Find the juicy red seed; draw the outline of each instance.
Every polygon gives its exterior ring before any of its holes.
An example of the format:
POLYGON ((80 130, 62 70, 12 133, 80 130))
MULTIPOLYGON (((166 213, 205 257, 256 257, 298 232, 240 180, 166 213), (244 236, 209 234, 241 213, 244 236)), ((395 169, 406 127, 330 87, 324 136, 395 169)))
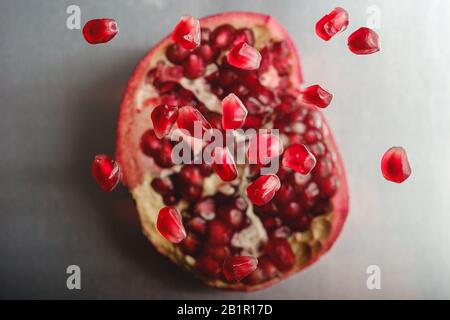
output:
POLYGON ((244 221, 244 213, 239 210, 231 207, 223 206, 218 209, 218 215, 220 219, 224 222, 230 227, 235 230, 239 230, 242 226, 244 221))
POLYGON ((319 182, 319 188, 322 194, 328 197, 332 197, 336 193, 339 186, 339 182, 336 176, 331 176, 327 178, 325 178, 319 182))
POLYGON ((303 205, 309 207, 313 206, 318 197, 320 193, 318 186, 315 182, 310 182, 306 188, 305 188, 303 193, 301 196, 303 205))
POLYGON ((239 196, 233 200, 233 206, 237 209, 243 212, 245 212, 247 210, 248 206, 247 202, 243 197, 239 196))
POLYGON ((152 110, 151 116, 154 132, 157 137, 161 138, 165 136, 169 133, 173 126, 177 118, 178 114, 178 107, 172 106, 163 105, 159 105, 152 110))
POLYGON ((315 105, 316 107, 323 108, 327 107, 330 103, 333 97, 333 95, 324 89, 319 85, 313 85, 311 86, 306 88, 302 90, 302 97, 304 102, 315 105))
POLYGON ((203 184, 203 177, 201 174, 199 169, 195 166, 190 165, 186 165, 184 166, 183 166, 179 173, 179 175, 181 179, 184 183, 200 186, 203 184))
POLYGON ((392 147, 384 153, 381 162, 381 170, 383 175, 386 180, 393 182, 400 183, 406 180, 411 174, 411 170, 407 155, 405 149, 401 147, 392 147))
POLYGON ((281 226, 282 222, 280 218, 276 217, 269 217, 263 220, 263 225, 266 230, 270 231, 275 229, 281 226))
POLYGON ((205 114, 206 119, 208 120, 212 127, 220 130, 221 128, 222 130, 222 116, 220 113, 209 111, 208 110, 205 114))
POLYGON ((230 87, 229 90, 232 94, 233 93, 239 97, 243 98, 247 96, 249 94, 249 90, 243 85, 239 83, 236 83, 230 87))
POLYGON ((310 144, 315 143, 322 140, 323 138, 322 134, 320 131, 313 129, 308 129, 304 134, 304 138, 306 143, 310 144))
POLYGON ((186 225, 186 227, 188 230, 193 232, 198 235, 204 235, 206 231, 206 222, 200 217, 195 217, 189 221, 186 225))
POLYGON ((203 75, 205 71, 205 65, 203 60, 199 55, 195 54, 191 54, 185 62, 184 61, 183 68, 183 72, 185 77, 189 79, 194 79, 199 77, 203 75))
POLYGON ((177 195, 173 194, 163 195, 163 203, 166 205, 174 205, 178 203, 180 199, 181 198, 177 195))
POLYGON ((184 62, 186 60, 190 53, 190 51, 185 49, 178 44, 179 43, 175 43, 167 47, 166 52, 166 56, 169 61, 175 64, 180 64, 184 62))
POLYGON ((116 21, 113 19, 95 19, 87 22, 84 26, 82 32, 85 39, 88 43, 92 44, 96 44, 105 43, 111 40, 115 37, 119 30, 116 21))
POLYGON ((237 178, 238 174, 234 160, 231 154, 227 148, 219 147, 215 147, 213 154, 213 161, 212 166, 219 177, 224 181, 231 181, 237 178))
POLYGON ((222 100, 222 129, 237 129, 242 127, 244 123, 247 116, 247 110, 241 100, 240 100, 235 94, 231 93, 222 100))
POLYGON ((280 238, 287 239, 291 234, 291 230, 289 227, 285 226, 282 226, 278 228, 271 233, 271 237, 274 238, 280 238))
POLYGON ((189 201, 191 201, 199 199, 201 197, 203 190, 202 186, 194 185, 190 184, 192 185, 183 185, 181 188, 181 192, 180 192, 183 198, 189 201))
POLYGON ((261 206, 269 202, 273 198, 275 194, 279 189, 281 185, 279 178, 275 175, 263 175, 253 182, 247 187, 247 194, 251 202, 257 206, 261 206))
POLYGON ((238 78, 237 74, 232 70, 226 69, 225 70, 221 70, 220 72, 217 80, 219 85, 223 87, 228 87, 234 84, 238 78))
POLYGON ((180 89, 181 88, 180 84, 174 81, 165 81, 167 82, 156 83, 155 86, 160 94, 165 94, 173 92, 171 91, 176 91, 180 89))
POLYGON ((272 262, 267 256, 263 256, 263 257, 259 259, 259 265, 261 268, 266 279, 270 279, 274 278, 278 276, 280 272, 279 271, 272 262))
POLYGON ((290 269, 294 266, 295 262, 295 257, 287 240, 280 238, 274 238, 270 240, 267 245, 266 251, 269 256, 274 264, 278 269, 282 271, 286 271, 290 269))
POLYGON ((169 241, 173 243, 179 243, 186 238, 186 232, 182 222, 182 219, 180 214, 175 207, 168 206, 170 207, 165 207, 161 209, 158 215, 157 222, 157 228, 160 233, 164 237, 169 241))
POLYGON ((260 85, 255 88, 255 92, 253 94, 261 103, 265 105, 269 105, 272 104, 275 98, 273 92, 262 85, 260 85))
POLYGON ((215 217, 215 203, 213 199, 211 198, 205 198, 196 203, 196 204, 194 208, 194 214, 201 217, 206 220, 213 220, 215 217))
POLYGON ((172 157, 172 153, 173 147, 170 141, 166 139, 160 140, 161 147, 160 148, 157 153, 154 154, 153 157, 154 160, 157 165, 162 168, 169 168, 173 166, 172 157))
POLYGON ((276 55, 276 56, 280 58, 284 58, 288 56, 290 52, 290 50, 287 44, 283 41, 281 41, 273 43, 271 52, 276 55))
POLYGON ((212 245, 225 245, 229 243, 231 239, 232 233, 231 229, 224 223, 220 221, 216 220, 214 220, 210 222, 209 223, 207 232, 208 236, 208 243, 212 245))
POLYGON ((300 215, 302 211, 300 206, 297 202, 291 201, 292 202, 288 202, 281 206, 280 213, 281 216, 285 221, 290 222, 294 220, 300 215))
POLYGON ((201 242, 200 241, 194 234, 189 232, 186 237, 180 244, 182 251, 188 254, 192 255, 196 255, 199 251, 201 246, 201 242))
POLYGON ((272 64, 272 54, 269 47, 265 46, 261 51, 261 58, 262 56, 260 67, 258 71, 261 74, 267 71, 272 64))
POLYGON ((309 148, 309 149, 314 156, 318 158, 319 158, 325 155, 327 150, 325 144, 321 142, 318 142, 318 143, 310 145, 309 148))
POLYGON ((301 214, 297 219, 292 225, 293 228, 297 231, 303 232, 309 229, 311 224, 312 218, 310 215, 306 214, 301 214))
POLYGON ((253 47, 255 40, 254 34, 252 30, 248 28, 241 28, 243 29, 238 29, 235 34, 235 39, 233 43, 233 45, 240 44, 238 43, 245 42, 253 47))
POLYGON ((277 157, 281 155, 283 151, 283 147, 282 143, 277 136, 271 133, 259 133, 251 139, 249 145, 247 152, 247 156, 251 164, 263 164, 265 165, 269 163, 271 159, 277 157))
POLYGON ((211 175, 212 173, 212 166, 206 163, 203 163, 198 166, 201 174, 205 177, 207 177, 211 175))
POLYGON ((306 146, 301 144, 293 144, 286 149, 283 155, 282 162, 283 166, 290 168, 304 175, 308 174, 312 171, 316 164, 316 159, 306 146))
POLYGON ((152 188, 158 193, 162 195, 168 195, 174 192, 174 188, 173 184, 170 178, 155 178, 151 183, 152 188))
POLYGON ((178 116, 177 121, 178 128, 183 129, 188 131, 190 135, 197 138, 201 138, 203 131, 210 130, 211 126, 204 116, 201 114, 199 110, 191 106, 185 106, 181 108, 180 107, 178 116), (195 127, 197 127, 199 132, 195 132, 195 127))
POLYGON ((210 256, 220 263, 223 263, 224 260, 230 256, 230 249, 226 246, 216 246, 206 245, 203 249, 203 254, 210 256))
POLYGON ((211 37, 211 42, 218 48, 222 49, 226 49, 231 46, 235 38, 235 28, 228 24, 226 24, 218 27, 212 32, 211 37))
POLYGON ((226 259, 223 265, 223 272, 226 279, 230 282, 239 282, 253 272, 257 268, 258 262, 257 258, 253 257, 245 256, 233 256, 235 257, 230 257, 226 259))
POLYGON ((277 205, 273 202, 270 202, 262 206, 255 206, 254 209, 256 213, 262 216, 275 216, 279 215, 279 209, 277 205))
POLYGON ((107 155, 102 154, 100 155, 96 155, 92 164, 91 172, 93 176, 102 189, 107 192, 111 192, 119 183, 122 175, 121 170, 119 164, 107 155))
MULTIPOLYGON (((280 204, 280 205, 292 200, 295 196, 295 194, 294 190, 292 186, 288 184, 282 184, 280 188, 276 193, 274 197, 274 201, 278 204, 280 204)), ((278 172, 279 176, 280 172, 278 172)))
POLYGON ((258 86, 260 84, 258 78, 257 74, 256 74, 252 72, 242 72, 242 73, 239 77, 240 82, 249 89, 252 90, 258 86))
POLYGON ((181 17, 178 23, 175 27, 172 33, 172 39, 182 47, 185 49, 190 50, 195 48, 199 46, 201 39, 200 24, 199 20, 194 18, 191 16, 186 15, 181 17))
POLYGON ((337 7, 328 14, 321 18, 316 24, 316 34, 321 38, 326 41, 330 40, 332 37, 346 29, 349 23, 348 15, 347 11, 342 8, 337 7))
POLYGON ((142 152, 146 155, 150 157, 152 157, 160 151, 161 147, 161 140, 159 140, 153 130, 149 129, 142 135, 140 145, 142 152))
POLYGON ((261 61, 261 55, 258 50, 253 47, 245 42, 241 42, 233 47, 229 52, 227 56, 227 60, 229 64, 237 68, 245 70, 255 70, 259 68, 261 61))
POLYGON ((197 54, 202 58, 204 62, 209 63, 214 62, 212 61, 216 60, 220 53, 220 50, 208 44, 202 44, 196 51, 197 54))
POLYGON ((220 277, 219 276, 221 275, 222 269, 220 264, 213 257, 209 256, 201 256, 196 259, 196 269, 201 273, 209 278, 215 279, 220 277))
POLYGON ((363 55, 375 53, 380 50, 379 45, 379 38, 378 34, 374 31, 366 27, 362 27, 351 34, 348 38, 348 46, 350 50, 355 54, 359 55, 363 55))
POLYGON ((210 40, 211 30, 207 28, 201 28, 201 42, 204 43, 208 42, 210 40))
POLYGON ((257 129, 261 128, 261 127, 263 123, 263 117, 259 115, 256 115, 248 114, 244 123, 244 128, 250 128, 257 129))
POLYGON ((295 172, 293 172, 288 176, 287 180, 290 185, 294 187, 294 190, 298 192, 302 192, 308 184, 312 176, 308 175, 303 175, 299 173, 295 172))

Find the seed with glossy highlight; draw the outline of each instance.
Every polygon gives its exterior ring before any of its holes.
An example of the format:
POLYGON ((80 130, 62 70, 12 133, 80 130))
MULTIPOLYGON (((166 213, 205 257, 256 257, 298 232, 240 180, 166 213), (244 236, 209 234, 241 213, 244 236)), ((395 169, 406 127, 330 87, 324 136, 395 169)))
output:
POLYGON ((88 43, 92 44, 96 44, 105 43, 109 41, 115 37, 119 30, 116 21, 113 19, 94 19, 87 22, 84 26, 82 32, 85 39, 88 43))
POLYGON ((253 272, 257 268, 258 262, 257 258, 248 256, 233 256, 235 257, 230 257, 225 260, 223 266, 223 272, 226 279, 230 282, 239 282, 253 272))
POLYGON ((310 173, 314 168, 316 164, 316 159, 306 146, 301 144, 294 144, 285 149, 283 156, 282 165, 292 169, 304 175, 310 173))
POLYGON ((302 97, 304 102, 315 105, 316 107, 323 108, 327 107, 330 103, 333 97, 333 95, 319 85, 313 85, 311 86, 306 88, 302 90, 302 97))
POLYGON ((255 70, 259 68, 261 61, 261 55, 258 50, 244 42, 241 42, 233 47, 229 52, 227 56, 227 59, 230 65, 245 70, 255 70))
POLYGON ((122 175, 120 167, 114 160, 105 154, 96 155, 94 160, 92 164, 92 174, 95 179, 102 189, 107 192, 110 192, 116 187, 120 180, 122 175))
POLYGON ((152 110, 151 117, 153 123, 153 127, 155 135, 159 138, 166 136, 170 131, 177 118, 178 114, 178 107, 175 106, 159 105, 152 110))
POLYGON ((241 100, 235 95, 235 94, 231 93, 222 100, 222 125, 223 129, 237 129, 242 127, 245 121, 248 112, 241 100))
POLYGON ((175 27, 172 33, 172 39, 182 47, 185 49, 194 49, 200 45, 201 37, 200 24, 199 20, 189 15, 186 15, 181 17, 178 23, 175 27))
POLYGON ((330 40, 334 36, 339 33, 343 31, 347 28, 349 22, 348 15, 347 11, 342 8, 337 7, 328 14, 323 17, 317 22, 316 27, 316 34, 321 38, 326 41, 330 40))
POLYGON ((348 46, 351 51, 355 54, 360 55, 365 55, 375 53, 380 51, 379 44, 379 37, 377 33, 371 29, 366 27, 362 27, 351 34, 348 38, 348 46))
POLYGON ((281 185, 280 179, 275 175, 263 175, 250 184, 247 188, 247 194, 251 202, 256 205, 259 206, 265 205, 267 203, 273 198, 276 192, 280 189, 281 185))
POLYGON ((400 183, 406 180, 411 174, 411 170, 407 155, 405 150, 401 147, 392 147, 384 153, 381 162, 381 170, 384 177, 389 181, 393 182, 400 183))
POLYGON ((180 214, 175 207, 168 206, 161 209, 158 215, 157 222, 157 228, 161 235, 169 241, 173 243, 179 243, 186 238, 186 232, 182 222, 182 219, 180 214))
POLYGON ((237 171, 235 163, 233 158, 231 154, 227 148, 218 147, 214 149, 213 156, 213 161, 212 165, 215 171, 220 178, 224 181, 230 181, 234 180, 237 176, 237 171))
POLYGON ((201 113, 199 110, 194 107, 190 106, 185 106, 181 108, 180 107, 178 116, 177 121, 178 128, 183 129, 188 131, 191 136, 196 138, 200 138, 204 131, 212 129, 211 125, 201 113))

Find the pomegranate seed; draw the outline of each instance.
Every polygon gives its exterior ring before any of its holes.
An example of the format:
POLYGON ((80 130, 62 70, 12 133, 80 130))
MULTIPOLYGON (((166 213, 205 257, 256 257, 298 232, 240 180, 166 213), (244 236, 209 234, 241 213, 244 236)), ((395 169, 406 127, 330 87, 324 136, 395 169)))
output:
POLYGON ((202 256, 196 259, 196 267, 201 273, 209 278, 215 279, 220 277, 222 270, 220 264, 213 257, 209 256, 202 256))
POLYGON ((292 186, 288 184, 283 184, 277 192, 274 197, 274 201, 278 204, 281 205, 287 202, 292 200, 295 196, 295 194, 294 190, 292 186))
POLYGON ((238 43, 245 42, 253 47, 255 40, 254 34, 252 30, 248 28, 241 28, 243 29, 238 29, 235 34, 235 40, 233 41, 233 45, 240 44, 238 43))
POLYGON ((151 185, 154 190, 158 193, 162 195, 169 195, 174 192, 174 187, 171 179, 169 178, 156 178, 152 180, 151 185))
POLYGON ((199 216, 206 220, 213 220, 215 217, 215 204, 213 199, 211 198, 205 198, 196 203, 194 210, 195 215, 199 216))
POLYGON ((289 227, 285 226, 282 226, 278 228, 271 233, 271 237, 274 238, 281 238, 286 239, 291 235, 291 231, 289 227))
POLYGON ((207 28, 201 28, 201 42, 204 43, 209 42, 211 33, 211 30, 207 28))
POLYGON ((184 252, 190 255, 196 255, 199 251, 201 244, 200 240, 192 233, 188 233, 185 239, 180 243, 181 249, 184 252))
POLYGON ((259 129, 262 125, 263 121, 263 117, 262 117, 259 115, 253 115, 249 114, 249 116, 248 114, 244 123, 244 128, 248 128, 259 129))
POLYGON ((233 200, 233 206, 237 209, 243 212, 245 212, 247 210, 248 206, 247 202, 243 197, 239 196, 233 200))
POLYGON ((263 175, 253 182, 247 187, 247 194, 251 202, 257 206, 261 206, 269 202, 273 198, 275 194, 280 188, 281 184, 278 176, 274 175, 263 175))
POLYGON ((191 231, 198 235, 204 235, 206 231, 206 222, 200 217, 194 217, 193 219, 189 221, 186 225, 186 228, 191 231))
POLYGON ((172 127, 175 122, 178 115, 178 107, 172 106, 163 105, 159 105, 152 110, 151 117, 153 123, 153 127, 155 135, 159 138, 166 136, 171 131, 172 127))
POLYGON ((247 70, 255 70, 259 68, 261 61, 261 55, 258 50, 253 47, 245 42, 241 42, 233 47, 229 52, 227 56, 228 63, 233 66, 240 69, 247 70))
POLYGON ((222 100, 222 129, 237 129, 242 127, 245 121, 247 114, 247 110, 240 99, 239 99, 235 94, 231 93, 222 100))
POLYGON ((116 21, 113 19, 95 19, 87 22, 84 26, 82 32, 85 39, 88 43, 92 44, 96 44, 105 43, 111 40, 115 37, 119 30, 116 21))
POLYGON ((257 268, 258 262, 257 258, 246 256, 233 256, 235 257, 230 257, 226 259, 223 265, 223 272, 226 279, 230 282, 239 282, 253 272, 257 268))
POLYGON ((234 160, 231 154, 227 148, 219 147, 215 147, 213 154, 213 161, 212 166, 219 177, 224 181, 231 181, 237 178, 238 174, 234 160))
POLYGON ((308 174, 312 171, 316 164, 316 159, 312 153, 308 149, 305 145, 299 144, 293 144, 286 149, 283 155, 282 162, 283 166, 290 168, 304 175, 308 174))
POLYGON ((283 151, 283 147, 282 143, 277 136, 271 133, 259 133, 250 140, 249 147, 247 151, 247 155, 250 162, 250 164, 263 164, 265 165, 269 163, 271 159, 277 157, 281 155, 283 151))
POLYGON ((310 129, 306 131, 304 135, 305 142, 309 144, 315 143, 322 140, 323 138, 322 133, 319 131, 314 129, 310 129))
POLYGON ((180 198, 178 195, 173 194, 163 195, 163 203, 168 206, 177 204, 179 202, 180 198))
POLYGON ((287 240, 280 238, 273 238, 267 243, 266 251, 269 256, 274 264, 278 269, 282 271, 286 271, 290 269, 294 266, 295 262, 295 257, 287 240))
POLYGON ((205 71, 205 67, 203 59, 198 55, 196 54, 191 54, 185 62, 184 61, 183 68, 183 72, 185 77, 189 79, 194 79, 199 77, 203 75, 205 71))
POLYGON ((324 179, 319 182, 319 187, 320 189, 322 194, 328 197, 332 197, 336 193, 339 186, 339 182, 337 178, 338 177, 332 176, 329 177, 324 179))
POLYGON ((175 207, 168 206, 170 207, 165 207, 160 210, 157 220, 157 228, 160 233, 164 237, 169 241, 173 243, 179 243, 186 238, 186 232, 184 227, 182 223, 182 219, 180 214, 175 207))
POLYGON ((185 49, 178 44, 179 43, 175 43, 167 47, 166 52, 166 56, 169 61, 175 64, 180 64, 184 62, 186 60, 190 53, 190 51, 185 49))
POLYGON ((199 20, 191 16, 186 15, 181 17, 178 23, 175 27, 172 33, 172 39, 177 43, 183 48, 188 50, 193 49, 199 46, 201 39, 200 24, 199 20))
POLYGON ((282 222, 280 218, 276 217, 269 217, 263 220, 263 225, 266 230, 270 231, 275 229, 281 226, 282 222))
POLYGON ((150 157, 152 157, 160 151, 161 146, 161 142, 156 136, 153 130, 149 129, 142 135, 140 144, 142 152, 146 155, 150 157))
POLYGON ((301 200, 303 205, 307 207, 312 207, 317 199, 320 193, 320 191, 316 183, 314 182, 310 182, 306 188, 305 188, 303 193, 301 196, 301 200))
POLYGON ((411 170, 407 155, 405 150, 401 147, 392 147, 384 153, 381 162, 381 170, 384 177, 389 181, 393 182, 400 183, 406 180, 411 174, 411 170))
POLYGON ((108 156, 104 154, 96 155, 92 164, 92 169, 91 171, 93 176, 102 189, 106 192, 111 192, 118 184, 120 180, 122 175, 120 167, 118 163, 108 156))
POLYGON ((282 205, 280 212, 280 216, 287 222, 291 222, 297 218, 300 214, 302 211, 300 206, 297 202, 291 201, 292 202, 287 202, 282 205))
POLYGON ((210 130, 212 128, 210 124, 206 119, 200 112, 199 110, 194 107, 190 106, 185 106, 181 108, 180 107, 178 116, 177 121, 178 128, 183 129, 188 131, 190 135, 197 138, 201 138, 201 136, 206 130, 210 130), (200 130, 202 132, 195 132, 196 125, 200 130))
POLYGON ((229 243, 231 239, 232 233, 231 229, 224 223, 218 220, 214 220, 210 222, 209 223, 207 232, 208 234, 208 243, 212 245, 225 245, 229 243))
POLYGON ((196 51, 197 54, 202 58, 204 62, 209 63, 214 62, 212 61, 216 60, 220 53, 220 50, 211 46, 212 45, 206 44, 202 44, 196 51))
POLYGON ((339 33, 344 31, 347 27, 349 23, 348 15, 347 11, 342 8, 337 7, 328 14, 323 17, 317 22, 316 27, 316 34, 321 38, 326 41, 330 40, 334 36, 339 33))
POLYGON ((267 279, 271 279, 276 277, 278 276, 280 272, 279 271, 267 256, 264 256, 259 259, 259 263, 258 263, 262 270, 265 278, 267 279))
POLYGON ((202 196, 203 188, 204 187, 196 185, 190 184, 185 184, 181 186, 181 188, 180 193, 185 200, 192 201, 198 200, 202 196))
POLYGON ((315 105, 316 107, 323 108, 327 107, 330 103, 333 97, 333 95, 318 85, 313 85, 309 87, 308 87, 303 90, 302 91, 302 97, 304 102, 315 105))
POLYGON ((362 27, 351 34, 348 39, 348 46, 351 51, 355 54, 359 55, 363 55, 375 53, 380 50, 379 45, 379 38, 378 34, 374 31, 366 27, 362 27))
POLYGON ((228 24, 225 24, 218 27, 212 32, 211 36, 211 40, 214 45, 218 48, 223 49, 227 49, 233 42, 235 38, 235 28, 228 24))
POLYGON ((203 250, 203 254, 213 257, 214 259, 220 263, 223 263, 224 260, 230 256, 230 251, 228 247, 226 246, 216 246, 206 245, 203 250))
POLYGON ((309 229, 311 224, 312 218, 310 215, 306 214, 301 214, 292 225, 293 228, 297 231, 303 232, 309 229))
POLYGON ((239 230, 242 226, 244 221, 244 216, 243 212, 237 209, 231 207, 225 206, 223 206, 218 208, 218 215, 220 219, 224 222, 230 227, 235 230, 239 230))
POLYGON ((212 171, 212 166, 208 164, 204 163, 197 166, 199 166, 200 173, 205 177, 207 177, 211 175, 212 171))
POLYGON ((248 88, 248 89, 253 90, 260 84, 258 78, 257 74, 256 74, 252 72, 244 72, 240 75, 239 79, 242 84, 248 88))
POLYGON ((258 85, 255 89, 255 93, 254 94, 257 100, 261 102, 262 104, 267 105, 271 105, 273 102, 275 98, 273 92, 262 85, 258 85))
POLYGON ((313 172, 315 176, 322 178, 328 177, 332 172, 333 170, 333 163, 331 159, 327 156, 323 157, 318 160, 313 172))
POLYGON ((160 147, 157 153, 153 154, 153 158, 155 162, 159 167, 164 168, 169 168, 173 166, 172 157, 172 153, 173 147, 170 141, 166 139, 162 139, 164 140, 159 140, 160 142, 160 147))
POLYGON ((221 70, 217 80, 218 80, 218 84, 223 87, 228 87, 234 84, 238 78, 238 76, 234 71, 227 69, 223 70, 221 70))
POLYGON ((200 171, 197 167, 190 165, 186 165, 184 166, 183 166, 179 173, 179 175, 181 179, 184 183, 200 186, 203 184, 203 177, 200 172, 200 171))

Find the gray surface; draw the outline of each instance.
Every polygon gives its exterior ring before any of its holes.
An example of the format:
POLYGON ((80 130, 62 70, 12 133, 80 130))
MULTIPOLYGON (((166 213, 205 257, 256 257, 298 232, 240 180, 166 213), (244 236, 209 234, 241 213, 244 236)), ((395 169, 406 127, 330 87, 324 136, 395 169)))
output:
POLYGON ((450 1, 243 1, 169 1, 159 0, 111 1, 1 0, 0 5, 0 151, 0 298, 7 298, 276 298, 450 298, 450 188, 449 109, 450 1), (90 165, 93 155, 99 152, 113 153, 115 130, 121 93, 138 59, 159 39, 169 32, 182 13, 200 16, 222 11, 240 9, 271 13, 287 28, 300 49, 306 83, 321 83, 335 94, 333 104, 326 112, 345 160, 351 192, 351 213, 343 232, 332 251, 310 269, 274 287, 252 294, 224 292, 206 288, 158 255, 141 234, 133 203, 124 189, 109 195, 102 193, 90 177, 90 165), (315 21, 335 5, 345 6, 351 14, 350 31, 366 23, 366 6, 377 3, 381 9, 381 53, 364 57, 351 55, 346 48, 347 33, 325 44, 313 33, 315 21), (122 32, 108 45, 92 47, 83 41, 78 31, 70 31, 65 28, 66 8, 72 2, 82 7, 82 21, 103 16, 116 18, 122 32), (414 175, 403 185, 390 184, 383 180, 379 171, 379 161, 383 151, 392 145, 403 145, 409 153, 414 175), (71 264, 81 265, 82 273, 82 291, 67 291, 65 268, 71 264), (366 290, 366 266, 378 264, 382 271, 382 291, 366 290))

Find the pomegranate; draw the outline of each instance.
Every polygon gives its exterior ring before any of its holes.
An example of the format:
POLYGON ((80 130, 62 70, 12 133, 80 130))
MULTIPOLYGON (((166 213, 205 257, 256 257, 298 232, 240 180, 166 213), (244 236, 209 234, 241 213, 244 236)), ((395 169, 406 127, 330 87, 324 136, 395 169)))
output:
POLYGON ((116 21, 113 19, 108 19, 104 18, 102 19, 94 19, 87 22, 84 26, 82 32, 85 39, 88 43, 93 44, 99 44, 108 42, 114 38, 119 31, 116 21))
POLYGON ((328 41, 337 34, 343 32, 347 27, 349 23, 348 13, 345 9, 338 7, 333 9, 330 13, 326 15, 319 20, 316 25, 316 34, 321 38, 326 41, 328 41))
POLYGON ((361 27, 350 35, 348 38, 348 46, 350 50, 355 54, 359 55, 363 55, 372 54, 380 51, 379 44, 379 37, 377 33, 373 30, 369 28, 365 27, 361 27))
MULTIPOLYGON (((184 48, 169 36, 156 45, 140 62, 130 80, 122 102, 119 119, 116 158, 123 170, 123 183, 128 187, 136 202, 144 233, 160 253, 168 257, 175 263, 194 273, 208 284, 215 287, 246 291, 256 290, 272 285, 314 263, 334 244, 342 228, 348 211, 348 193, 343 164, 327 123, 314 103, 306 103, 301 89, 302 79, 299 59, 293 42, 282 26, 270 16, 245 12, 230 12, 200 19, 200 45, 189 49, 184 48), (253 140, 254 149, 267 148, 269 160, 277 159, 281 165, 271 174, 262 173, 268 164, 257 157, 243 164, 224 143, 214 147, 212 163, 194 160, 210 146, 194 135, 193 121, 199 122, 203 132, 231 130, 237 140, 239 130, 270 128, 270 134, 259 133, 253 140), (179 151, 179 137, 193 148, 188 151, 194 158, 193 163, 177 164, 171 156, 179 151), (245 68, 235 65, 228 56, 244 42, 248 45, 240 62, 249 63, 245 68), (258 52, 262 58, 257 69, 258 52), (158 215, 161 208, 166 215, 158 215)), ((324 95, 316 91, 311 98, 316 102, 324 95)), ((242 157, 252 156, 245 150, 242 157)))
POLYGON ((384 154, 381 161, 381 170, 383 175, 387 180, 392 182, 401 183, 407 179, 411 174, 411 170, 407 155, 405 149, 401 147, 390 147, 384 154))

